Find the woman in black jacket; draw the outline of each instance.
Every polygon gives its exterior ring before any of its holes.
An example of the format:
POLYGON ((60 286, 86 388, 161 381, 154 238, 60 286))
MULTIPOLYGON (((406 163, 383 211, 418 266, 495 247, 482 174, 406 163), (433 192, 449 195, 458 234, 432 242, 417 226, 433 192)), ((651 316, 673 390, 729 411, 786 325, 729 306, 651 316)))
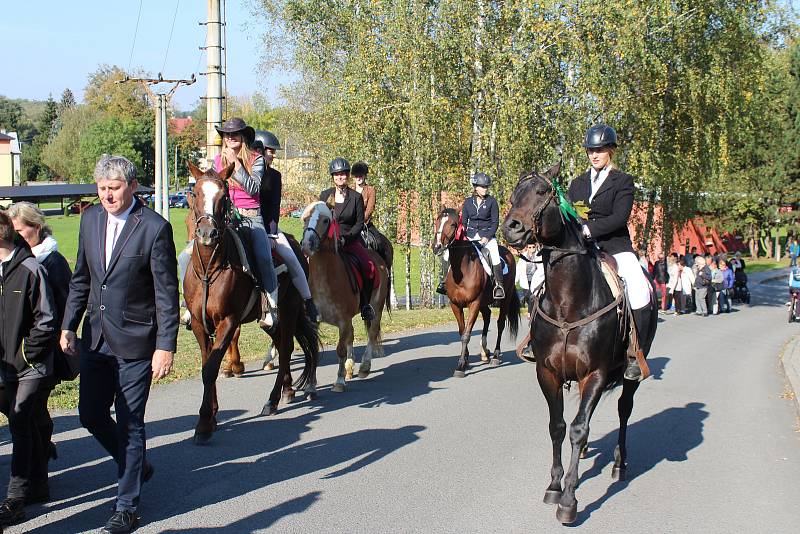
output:
MULTIPOLYGON (((26 241, 38 263, 45 269, 48 283, 54 299, 56 324, 60 326, 69 290, 69 284, 72 274, 67 261, 58 250, 58 244, 52 235, 51 229, 47 226, 43 212, 34 204, 27 202, 18 202, 9 207, 8 212, 17 233, 26 241)), ((41 460, 45 466, 42 472, 47 476, 47 462, 57 457, 55 446, 52 442, 53 424, 47 405, 49 395, 61 379, 71 378, 65 358, 57 342, 53 345, 54 357, 54 373, 43 385, 37 400, 33 415, 42 443, 42 450, 45 454, 41 460)), ((33 485, 37 488, 37 501, 44 502, 50 497, 46 479, 34 481, 33 485)))
POLYGON ((333 206, 334 217, 339 224, 341 235, 339 239, 339 244, 343 250, 357 257, 363 271, 363 286, 361 294, 361 314, 363 320, 368 321, 375 319, 375 311, 370 303, 373 281, 376 274, 376 269, 361 241, 361 232, 364 228, 364 203, 361 194, 348 186, 348 181, 351 169, 348 160, 337 156, 329 165, 329 171, 335 186, 321 192, 319 199, 333 206))
POLYGON ((24 519, 24 505, 45 499, 47 471, 46 457, 47 452, 34 419, 34 409, 40 405, 40 397, 49 385, 53 369, 53 349, 57 325, 52 294, 48 286, 44 269, 35 259, 27 243, 15 233, 12 221, 7 213, 0 211, 0 385, 0 409, 8 418, 12 442, 11 474, 6 499, 0 503, 0 525, 10 525, 24 519))
MULTIPOLYGON (((640 340, 646 339, 645 334, 649 329, 650 284, 634 252, 628 227, 628 222, 634 202, 634 180, 632 176, 621 171, 614 166, 612 159, 617 146, 617 134, 613 128, 603 123, 589 128, 583 145, 591 168, 570 183, 569 196, 572 203, 583 202, 589 209, 587 219, 583 225, 582 230, 585 238, 594 240, 599 248, 616 259, 619 276, 624 279, 628 298, 640 340)), ((631 358, 625 373, 625 378, 638 381, 642 376, 636 360, 631 358)))

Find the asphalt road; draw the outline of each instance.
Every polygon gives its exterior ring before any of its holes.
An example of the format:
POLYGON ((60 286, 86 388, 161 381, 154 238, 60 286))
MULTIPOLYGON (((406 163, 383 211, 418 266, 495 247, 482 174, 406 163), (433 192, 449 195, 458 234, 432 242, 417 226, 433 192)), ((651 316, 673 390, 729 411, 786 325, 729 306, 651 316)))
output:
MULTIPOLYGON (((476 364, 464 379, 452 378, 459 346, 453 326, 411 333, 385 341, 387 357, 373 361, 373 373, 367 380, 353 380, 344 394, 329 392, 335 374, 334 355, 328 346, 318 376, 321 389, 317 402, 297 401, 269 419, 258 415, 275 377, 257 370, 240 379, 219 379, 222 423, 209 446, 197 447, 191 441, 201 390, 196 380, 155 388, 148 406, 149 457, 156 467, 155 477, 143 489, 140 532, 340 532, 344 533, 421 532, 562 532, 568 528, 590 532, 797 533, 800 492, 800 438, 796 408, 784 395, 786 384, 777 358, 782 346, 800 327, 787 324, 783 281, 761 285, 752 280, 753 304, 728 315, 707 318, 663 316, 649 361, 655 376, 640 387, 629 429, 629 480, 611 481, 612 450, 617 438, 616 392, 607 394, 592 420, 588 458, 581 462, 577 523, 565 528, 555 520, 555 508, 542 503, 551 461, 545 402, 536 384, 534 366, 517 361, 507 340, 504 364, 499 369, 476 364)), ((115 467, 71 412, 55 416, 59 459, 51 464, 51 504, 28 507, 28 522, 6 528, 6 532, 72 533, 97 530, 107 519, 115 492, 115 467)), ((10 439, 5 427, 0 434, 0 472, 6 480, 10 464, 10 439)), ((567 421, 575 414, 577 388, 567 395, 567 421)), ((473 336, 473 354, 480 341, 473 336)))

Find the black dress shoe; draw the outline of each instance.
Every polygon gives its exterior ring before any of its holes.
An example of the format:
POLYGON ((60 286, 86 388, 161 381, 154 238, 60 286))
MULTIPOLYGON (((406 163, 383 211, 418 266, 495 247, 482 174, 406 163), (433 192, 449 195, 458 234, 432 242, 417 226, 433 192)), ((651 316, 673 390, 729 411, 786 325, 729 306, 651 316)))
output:
POLYGON ((24 512, 25 500, 21 498, 6 498, 0 505, 0 526, 14 525, 24 519, 25 515, 24 512))
POLYGON ((50 496, 48 483, 46 482, 33 484, 26 494, 25 499, 25 505, 41 503, 45 503, 50 500, 50 496))
POLYGON ((108 534, 126 534, 134 531, 138 526, 139 520, 135 513, 136 512, 124 511, 115 511, 100 532, 108 534))

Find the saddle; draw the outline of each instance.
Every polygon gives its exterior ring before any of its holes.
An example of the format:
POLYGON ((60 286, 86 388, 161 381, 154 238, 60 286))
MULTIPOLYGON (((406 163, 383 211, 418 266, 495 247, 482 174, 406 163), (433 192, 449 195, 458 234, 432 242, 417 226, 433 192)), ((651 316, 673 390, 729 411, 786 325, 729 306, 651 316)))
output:
MULTIPOLYGON (((228 229, 233 230, 229 234, 231 237, 240 260, 244 272, 249 275, 254 282, 259 287, 263 287, 259 269, 252 267, 256 265, 256 261, 253 249, 252 229, 248 226, 239 224, 240 225, 230 225, 228 229)), ((276 274, 276 276, 288 270, 283 261, 277 253, 276 249, 273 245, 272 250, 272 259, 276 274)))

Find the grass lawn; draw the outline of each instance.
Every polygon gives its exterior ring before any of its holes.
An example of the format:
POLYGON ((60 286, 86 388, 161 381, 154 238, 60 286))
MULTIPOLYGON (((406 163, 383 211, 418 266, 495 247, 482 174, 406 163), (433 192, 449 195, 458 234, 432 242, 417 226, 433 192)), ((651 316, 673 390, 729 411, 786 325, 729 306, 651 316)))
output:
POLYGON ((756 259, 745 257, 744 259, 746 263, 746 272, 753 273, 774 269, 789 267, 789 260, 788 256, 776 263, 773 258, 768 258, 764 257, 756 259))

